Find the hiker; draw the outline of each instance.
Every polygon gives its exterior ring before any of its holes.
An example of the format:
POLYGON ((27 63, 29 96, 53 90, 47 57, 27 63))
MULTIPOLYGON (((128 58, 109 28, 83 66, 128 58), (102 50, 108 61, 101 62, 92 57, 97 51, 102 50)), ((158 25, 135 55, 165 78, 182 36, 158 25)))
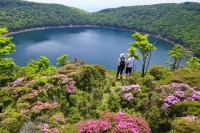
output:
POLYGON ((125 74, 126 72, 126 78, 129 78, 132 72, 133 66, 133 64, 135 59, 130 53, 127 61, 126 64, 125 74))
POLYGON ((121 53, 119 58, 118 61, 118 68, 116 77, 118 80, 118 76, 120 72, 120 78, 122 75, 123 71, 125 67, 126 61, 125 54, 121 53))

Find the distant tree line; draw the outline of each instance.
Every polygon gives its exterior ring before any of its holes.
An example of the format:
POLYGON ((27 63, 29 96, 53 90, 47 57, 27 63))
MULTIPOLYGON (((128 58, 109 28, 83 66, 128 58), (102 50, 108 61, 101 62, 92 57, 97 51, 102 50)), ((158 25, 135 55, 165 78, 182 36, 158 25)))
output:
POLYGON ((0 27, 8 27, 9 31, 14 31, 21 30, 29 28, 50 26, 73 25, 92 25, 114 27, 119 28, 123 28, 156 35, 170 40, 176 43, 180 44, 189 49, 191 49, 196 56, 200 56, 200 24, 199 26, 200 18, 200 3, 189 2, 178 4, 161 4, 153 5, 137 6, 123 7, 112 9, 105 9, 98 12, 92 13, 87 12, 79 9, 56 4, 42 4, 17 0, 0 0, 0 27))
POLYGON ((61 5, 51 4, 42 4, 36 3, 17 0, 0 0, 0 27, 6 27, 11 31, 23 30, 23 29, 39 27, 51 26, 70 25, 81 25, 88 24, 89 20, 88 17, 91 15, 85 11, 78 9, 61 5))

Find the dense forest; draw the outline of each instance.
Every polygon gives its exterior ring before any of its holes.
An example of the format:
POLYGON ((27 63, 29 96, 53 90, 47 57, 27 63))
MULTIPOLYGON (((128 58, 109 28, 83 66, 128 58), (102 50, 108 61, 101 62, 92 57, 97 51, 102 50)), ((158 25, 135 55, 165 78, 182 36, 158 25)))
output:
POLYGON ((199 56, 200 50, 200 24, 200 3, 193 3, 189 2, 178 4, 163 4, 140 6, 121 7, 119 8, 102 10, 98 12, 93 13, 89 13, 85 11, 76 8, 55 4, 42 4, 36 3, 17 0, 0 0, 0 27, 7 27, 11 31, 16 31, 31 28, 37 27, 58 26, 81 25, 92 25, 112 27, 134 30, 151 34, 159 36, 180 44, 192 50, 195 55, 199 56))
POLYGON ((177 43, 182 44, 187 48, 191 48, 197 56, 200 52, 200 24, 199 26, 200 20, 200 3, 191 3, 187 3, 175 4, 164 4, 152 5, 142 6, 124 7, 113 9, 106 9, 95 13, 96 19, 95 24, 100 25, 104 25, 118 27, 127 29, 131 29, 156 35, 172 40, 177 43))
POLYGON ((88 18, 90 14, 85 11, 71 7, 63 6, 64 5, 48 4, 42 4, 23 1, 17 0, 0 0, 0 27, 6 27, 10 30, 8 31, 13 31, 31 28, 38 27, 52 26, 65 25, 77 25, 81 24, 82 25, 87 24, 89 19, 88 18))

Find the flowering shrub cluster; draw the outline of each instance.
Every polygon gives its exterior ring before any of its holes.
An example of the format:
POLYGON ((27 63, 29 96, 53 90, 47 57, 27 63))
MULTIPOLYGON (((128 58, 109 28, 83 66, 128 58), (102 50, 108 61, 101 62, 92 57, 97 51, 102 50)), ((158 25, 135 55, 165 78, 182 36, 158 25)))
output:
POLYGON ((51 128, 49 128, 49 124, 44 124, 42 128, 42 132, 45 133, 59 133, 59 130, 56 128, 49 129, 51 128))
POLYGON ((40 93, 45 92, 46 94, 46 89, 44 88, 40 88, 37 90, 31 90, 31 92, 26 95, 23 96, 19 98, 19 101, 23 101, 28 100, 30 103, 30 101, 35 102, 37 97, 40 93))
POLYGON ((123 99, 128 101, 132 101, 134 99, 133 94, 133 93, 138 91, 141 87, 140 85, 136 84, 137 85, 134 84, 132 85, 126 86, 122 86, 120 89, 119 93, 121 94, 123 99))
POLYGON ((37 114, 46 109, 54 109, 58 107, 59 106, 57 102, 50 103, 46 102, 44 103, 40 101, 37 101, 34 106, 30 109, 23 109, 19 112, 23 113, 27 113, 31 111, 32 113, 36 113, 37 114))
POLYGON ((71 94, 75 93, 75 87, 74 86, 76 82, 71 78, 70 79, 67 75, 61 74, 56 74, 58 75, 54 75, 53 78, 57 83, 58 84, 61 86, 62 86, 64 92, 67 93, 71 94))
POLYGON ((200 91, 195 90, 195 88, 193 88, 186 84, 180 83, 172 83, 172 84, 160 86, 161 90, 162 88, 162 93, 166 94, 165 95, 164 104, 163 103, 163 108, 166 109, 171 105, 176 104, 180 102, 184 102, 196 100, 199 101, 200 99, 200 91))
POLYGON ((117 133, 121 132, 134 133, 150 133, 151 131, 147 124, 143 119, 135 117, 131 115, 120 112, 115 114, 107 111, 104 111, 101 115, 100 119, 95 121, 84 121, 77 123, 77 125, 79 128, 79 133, 94 133, 105 132, 117 133))
POLYGON ((109 121, 98 120, 94 121, 96 120, 90 120, 88 121, 82 121, 78 123, 77 124, 78 128, 79 126, 79 131, 77 132, 82 133, 98 133, 102 131, 109 131, 107 130, 111 128, 111 123, 107 122, 109 121))
POLYGON ((24 82, 25 78, 23 77, 21 78, 19 78, 12 83, 12 87, 16 87, 20 85, 24 82))
POLYGON ((193 115, 189 115, 184 117, 182 117, 190 121, 193 121, 198 119, 198 117, 193 115))
POLYGON ((66 91, 70 94, 76 93, 75 92, 74 86, 75 82, 69 85, 69 89, 66 91))
POLYGON ((66 124, 66 120, 67 121, 63 114, 64 113, 57 113, 53 115, 50 120, 52 121, 50 122, 56 126, 58 126, 58 124, 62 124, 60 125, 65 124, 66 124))
POLYGON ((124 99, 128 101, 132 101, 134 99, 133 94, 129 92, 130 93, 126 93, 121 97, 124 99))
POLYGON ((120 88, 120 92, 128 92, 132 90, 136 90, 136 91, 140 89, 141 87, 141 86, 137 84, 132 84, 134 85, 123 86, 120 88))

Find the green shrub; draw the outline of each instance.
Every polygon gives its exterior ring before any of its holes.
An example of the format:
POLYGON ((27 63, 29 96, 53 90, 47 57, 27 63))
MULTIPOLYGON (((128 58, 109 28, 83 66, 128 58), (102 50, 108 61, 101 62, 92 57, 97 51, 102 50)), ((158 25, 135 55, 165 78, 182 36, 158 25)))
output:
POLYGON ((177 104, 176 105, 177 111, 178 111, 180 115, 184 116, 185 115, 195 115, 200 117, 200 109, 199 111, 200 106, 200 102, 198 101, 190 101, 186 102, 181 102, 177 104))
POLYGON ((104 66, 101 66, 96 64, 94 65, 93 65, 101 74, 104 79, 106 76, 106 70, 104 66))
POLYGON ((171 126, 171 125, 168 120, 169 118, 165 116, 164 111, 160 108, 155 107, 151 107, 147 110, 146 114, 145 118, 146 118, 150 127, 152 131, 152 133, 159 133, 163 132, 163 133, 170 130, 171 126))
POLYGON ((165 79, 171 72, 169 68, 165 68, 161 66, 155 66, 157 65, 153 66, 152 67, 149 71, 149 75, 150 74, 155 77, 156 81, 157 80, 165 79))
POLYGON ((32 89, 27 87, 18 87, 13 90, 13 91, 15 95, 17 95, 18 98, 30 92, 31 92, 32 89))
POLYGON ((199 70, 200 70, 200 59, 196 57, 192 57, 192 59, 191 57, 187 63, 187 66, 193 70, 196 70, 194 69, 199 70))
POLYGON ((198 70, 193 70, 187 67, 183 67, 185 68, 180 68, 176 70, 176 71, 163 81, 162 80, 162 84, 168 84, 173 82, 180 83, 185 83, 191 86, 196 86, 194 87, 200 88, 200 71, 198 70))
POLYGON ((47 83, 47 79, 42 77, 40 77, 36 79, 36 85, 41 86, 43 86, 47 83))
POLYGON ((127 80, 128 83, 126 84, 142 84, 143 77, 142 79, 141 74, 142 73, 137 72, 133 72, 130 78, 128 79, 127 80))
POLYGON ((14 78, 13 76, 10 76, 2 74, 1 76, 0 74, 0 87, 1 87, 8 85, 12 80, 13 82, 14 78))
POLYGON ((108 106, 110 111, 114 112, 118 112, 120 109, 121 108, 120 103, 121 99, 119 95, 117 94, 110 94, 110 97, 108 99, 108 106))
POLYGON ((82 90, 89 92, 93 89, 91 88, 98 88, 102 86, 103 76, 94 66, 89 65, 85 65, 81 67, 80 68, 80 80, 76 81, 76 83, 77 87, 81 89, 82 90))
POLYGON ((3 89, 0 89, 0 109, 3 110, 4 109, 11 104, 14 103, 15 99, 14 98, 14 94, 13 94, 11 89, 7 88, 3 89))
POLYGON ((62 133, 78 133, 78 127, 74 124, 68 124, 70 123, 66 124, 64 128, 61 130, 63 130, 62 133))
POLYGON ((17 70, 17 77, 25 77, 26 79, 30 79, 29 80, 34 78, 36 73, 36 71, 33 67, 29 67, 25 66, 26 67, 18 67, 17 70))
POLYGON ((23 109, 29 108, 30 107, 30 103, 26 102, 20 103, 22 102, 17 102, 16 105, 17 110, 19 111, 23 109))
POLYGON ((24 121, 22 118, 22 114, 15 111, 17 110, 10 107, 7 107, 4 112, 0 115, 0 121, 1 119, 0 124, 2 129, 5 130, 9 131, 11 133, 17 133, 21 125, 24 121))
POLYGON ((200 131, 200 123, 199 125, 200 120, 199 119, 197 120, 189 120, 183 117, 179 118, 177 118, 173 120, 172 124, 172 128, 176 130, 177 132, 182 133, 199 133, 200 131))
POLYGON ((11 117, 3 119, 0 123, 1 123, 2 126, 3 124, 2 129, 6 129, 11 133, 17 133, 20 127, 20 123, 19 123, 17 118, 9 118, 11 117))
POLYGON ((147 86, 145 87, 155 88, 154 77, 150 75, 146 75, 143 79, 143 85, 147 86))

